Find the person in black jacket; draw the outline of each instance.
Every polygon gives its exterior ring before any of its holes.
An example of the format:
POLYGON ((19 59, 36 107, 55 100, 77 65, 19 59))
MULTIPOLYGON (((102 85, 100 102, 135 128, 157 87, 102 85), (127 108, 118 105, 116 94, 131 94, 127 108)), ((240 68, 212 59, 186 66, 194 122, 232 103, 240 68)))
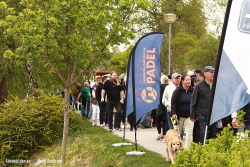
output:
POLYGON ((167 115, 166 117, 167 112, 166 108, 162 103, 162 99, 163 93, 165 89, 166 86, 169 85, 168 82, 168 77, 166 75, 162 75, 161 77, 160 94, 160 105, 158 109, 156 111, 156 125, 158 133, 157 141, 158 140, 162 140, 163 138, 166 134, 166 121, 167 121, 166 119, 167 115), (161 130, 162 127, 162 132, 161 130))
POLYGON ((243 111, 245 112, 244 119, 245 120, 244 125, 245 125, 244 130, 249 130, 250 132, 250 103, 249 103, 243 107, 243 111))
MULTIPOLYGON (((242 109, 245 113, 244 118, 244 122, 245 120, 244 125, 244 130, 249 130, 250 132, 250 101, 249 103, 245 105, 242 109)), ((237 112, 236 112, 232 114, 232 125, 233 127, 237 127, 237 123, 236 125, 237 121, 236 120, 237 112)), ((248 135, 250 138, 250 133, 248 135)))
MULTIPOLYGON (((209 108, 211 91, 213 80, 215 68, 211 66, 206 66, 204 69, 204 75, 205 79, 196 84, 196 85, 193 92, 190 104, 190 120, 194 122, 198 120, 200 132, 199 133, 199 143, 204 144, 205 131, 207 119, 209 112, 209 108)), ((207 139, 215 138, 216 134, 216 123, 213 124, 208 127, 208 132, 207 139)))
POLYGON ((191 80, 190 76, 186 75, 183 75, 181 78, 181 82, 179 86, 174 90, 171 100, 171 115, 172 119, 178 119, 179 125, 178 124, 179 133, 181 134, 183 130, 183 125, 185 128, 186 138, 184 146, 187 148, 193 140, 193 133, 194 121, 193 123, 190 119, 190 106, 191 96, 193 91, 193 87, 191 85, 191 80))
POLYGON ((112 131, 113 129, 113 120, 114 108, 116 109, 116 113, 115 126, 114 126, 116 130, 122 131, 122 128, 121 130, 120 126, 122 115, 122 105, 120 105, 124 103, 124 88, 117 79, 117 75, 115 71, 112 71, 110 74, 110 80, 107 80, 104 84, 102 91, 101 101, 103 102, 105 93, 107 94, 107 106, 109 118, 108 120, 109 124, 109 131, 112 131))
MULTIPOLYGON (((104 83, 107 81, 107 77, 102 77, 102 82, 99 83, 96 89, 96 99, 97 99, 100 110, 100 126, 102 127, 105 121, 106 125, 108 122, 108 112, 106 110, 106 101, 104 100, 105 101, 101 101, 101 94, 103 87, 104 83)), ((103 97, 105 98, 105 96, 103 97)))

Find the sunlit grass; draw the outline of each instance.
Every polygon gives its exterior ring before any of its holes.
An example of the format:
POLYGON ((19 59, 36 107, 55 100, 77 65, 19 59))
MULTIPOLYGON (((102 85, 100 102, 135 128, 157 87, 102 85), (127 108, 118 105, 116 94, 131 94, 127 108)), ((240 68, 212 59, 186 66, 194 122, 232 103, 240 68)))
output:
MULTIPOLYGON (((149 151, 142 147, 138 145, 138 150, 146 152, 146 154, 142 155, 126 155, 125 152, 135 151, 135 147, 134 144, 130 146, 124 146, 116 147, 110 146, 114 143, 121 143, 123 139, 106 130, 102 128, 90 125, 92 124, 87 120, 83 120, 85 125, 82 129, 75 133, 70 135, 68 139, 67 152, 66 160, 67 162, 65 166, 70 167, 78 166, 101 167, 108 167, 113 166, 122 167, 120 166, 129 167, 145 167, 170 166, 170 163, 165 160, 162 156, 154 152, 149 151)), ((59 162, 61 153, 61 140, 57 140, 55 144, 43 151, 32 156, 30 166, 34 166, 34 165, 39 159, 44 161, 40 166, 60 166, 60 163, 51 163, 54 162, 59 162)))

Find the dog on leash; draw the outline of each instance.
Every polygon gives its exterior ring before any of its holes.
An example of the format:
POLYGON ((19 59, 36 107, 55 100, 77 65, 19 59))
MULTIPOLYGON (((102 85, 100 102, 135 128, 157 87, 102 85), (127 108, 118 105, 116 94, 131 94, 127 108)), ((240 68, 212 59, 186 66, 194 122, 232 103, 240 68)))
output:
POLYGON ((166 151, 166 161, 167 161, 171 160, 172 164, 174 163, 174 159, 176 156, 176 152, 180 150, 182 147, 183 149, 183 144, 181 140, 180 136, 178 132, 178 129, 172 129, 168 130, 165 137, 166 151))

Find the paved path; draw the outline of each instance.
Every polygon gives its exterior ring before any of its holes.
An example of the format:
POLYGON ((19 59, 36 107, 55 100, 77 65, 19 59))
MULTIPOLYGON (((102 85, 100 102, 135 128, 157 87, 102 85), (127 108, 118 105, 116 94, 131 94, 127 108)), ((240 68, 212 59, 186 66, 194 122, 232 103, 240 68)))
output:
MULTIPOLYGON (((166 144, 161 141, 156 140, 158 133, 156 127, 151 127, 153 128, 146 128, 144 129, 138 128, 136 132, 137 134, 137 144, 145 148, 146 149, 157 153, 164 157, 166 156, 165 145, 166 144)), ((125 128, 125 138, 133 143, 135 143, 135 131, 130 131, 130 129, 129 128, 125 128)), ((122 128, 122 131, 113 130, 113 132, 111 132, 120 137, 123 137, 124 133, 123 134, 124 128, 122 128)), ((108 127, 104 126, 103 128, 107 130, 109 130, 108 127)), ((79 111, 74 111, 80 115, 80 111, 78 110, 79 111)), ((121 142, 122 144, 122 140, 121 138, 121 142)), ((135 150, 130 150, 133 151, 135 150)), ((139 149, 138 151, 140 151, 139 149)))
MULTIPOLYGON (((137 134, 137 144, 144 147, 146 149, 157 153, 164 157, 166 156, 165 145, 166 144, 161 141, 156 140, 158 133, 156 127, 151 127, 153 128, 146 128, 144 129, 138 128, 136 132, 137 134)), ((130 129, 126 128, 125 131, 125 139, 126 139, 134 143, 135 143, 135 131, 130 131, 130 129)), ((122 131, 113 130, 112 134, 113 133, 118 136, 123 138, 124 132, 122 131)), ((103 127, 107 130, 108 130, 108 127, 103 127)), ((122 144, 122 140, 121 138, 121 142, 122 144)), ((133 151, 135 150, 130 150, 133 151)), ((139 149, 138 151, 140 151, 139 149)))

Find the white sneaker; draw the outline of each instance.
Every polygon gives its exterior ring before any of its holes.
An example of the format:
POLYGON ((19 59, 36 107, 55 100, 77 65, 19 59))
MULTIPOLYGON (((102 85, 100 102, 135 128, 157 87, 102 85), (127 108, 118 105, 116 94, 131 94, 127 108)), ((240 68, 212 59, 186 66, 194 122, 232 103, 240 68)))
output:
POLYGON ((92 126, 95 126, 95 123, 92 123, 92 126))
POLYGON ((100 124, 100 127, 103 127, 103 124, 100 124))

